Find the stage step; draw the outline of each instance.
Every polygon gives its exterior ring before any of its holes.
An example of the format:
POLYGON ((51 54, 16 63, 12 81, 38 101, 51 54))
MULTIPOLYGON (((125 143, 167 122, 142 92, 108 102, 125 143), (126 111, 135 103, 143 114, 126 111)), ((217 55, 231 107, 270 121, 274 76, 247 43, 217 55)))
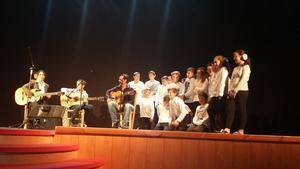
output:
POLYGON ((39 163, 60 162, 75 159, 77 156, 77 150, 79 150, 79 146, 77 145, 55 144, 0 144, 0 164, 35 164, 39 163))
POLYGON ((27 129, 11 128, 0 128, 0 135, 11 135, 28 136, 53 136, 55 135, 55 131, 53 130, 37 130, 27 129))
POLYGON ((0 128, 0 144, 42 144, 53 143, 53 140, 55 132, 52 130, 30 130, 24 129, 4 128, 0 128))
POLYGON ((4 128, 0 128, 0 169, 59 169, 80 169, 84 168, 87 169, 101 168, 104 164, 104 160, 100 158, 96 159, 78 158, 77 154, 79 149, 79 145, 65 144, 58 144, 54 143, 54 138, 55 132, 52 130, 34 130, 22 129, 4 128))
POLYGON ((0 168, 3 169, 84 169, 96 169, 96 168, 100 169, 104 164, 104 160, 102 159, 83 159, 77 158, 79 159, 75 159, 66 161, 50 163, 31 164, 17 164, 13 165, 11 164, 5 165, 1 165, 0 163, 0 168))

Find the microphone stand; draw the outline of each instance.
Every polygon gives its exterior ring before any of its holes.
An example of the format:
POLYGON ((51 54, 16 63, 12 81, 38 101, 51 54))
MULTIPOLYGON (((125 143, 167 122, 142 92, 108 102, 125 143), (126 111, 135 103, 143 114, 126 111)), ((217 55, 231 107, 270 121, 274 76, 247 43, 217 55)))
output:
MULTIPOLYGON (((79 104, 79 106, 80 108, 78 113, 81 113, 79 112, 83 109, 84 103, 82 93, 83 92, 83 88, 81 89, 80 89, 79 104)), ((84 125, 84 121, 80 121, 80 126, 83 127, 84 125)), ((80 114, 80 118, 83 119, 85 118, 81 116, 84 116, 84 114, 80 114)), ((82 86, 82 81, 79 85, 81 84, 82 86)))
MULTIPOLYGON (((27 129, 28 127, 28 120, 29 110, 29 106, 30 102, 28 97, 27 99, 27 102, 24 107, 24 119, 22 123, 18 128, 21 128, 23 126, 24 129, 27 129)), ((31 67, 28 69, 30 70, 29 77, 29 82, 30 84, 32 80, 32 76, 35 68, 33 59, 31 49, 31 47, 29 46, 27 47, 30 58, 31 63, 31 67)))

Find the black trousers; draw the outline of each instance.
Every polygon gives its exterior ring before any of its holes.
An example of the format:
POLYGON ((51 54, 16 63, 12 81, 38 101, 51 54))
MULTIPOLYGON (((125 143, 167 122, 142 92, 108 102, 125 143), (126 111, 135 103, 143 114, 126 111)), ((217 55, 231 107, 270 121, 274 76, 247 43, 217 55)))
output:
POLYGON ((235 117, 236 114, 237 116, 237 121, 238 129, 244 129, 246 125, 247 119, 247 107, 248 91, 238 91, 235 97, 236 98, 228 98, 226 104, 226 112, 227 114, 226 123, 225 127, 231 129, 233 121, 234 121, 235 117))
POLYGON ((191 115, 194 115, 196 111, 196 109, 199 104, 199 102, 194 102, 192 103, 185 103, 187 106, 188 104, 188 106, 191 110, 193 114, 191 115))
POLYGON ((199 125, 191 124, 187 130, 188 131, 203 132, 208 132, 209 131, 208 127, 202 124, 203 125, 199 125))
POLYGON ((151 125, 150 118, 144 117, 139 118, 141 119, 141 129, 147 129, 147 130, 151 129, 151 125))
POLYGON ((226 97, 224 96, 222 97, 212 97, 209 103, 208 109, 207 109, 209 116, 211 128, 212 131, 216 130, 220 130, 224 128, 225 126, 226 112, 225 114, 226 101, 226 97))
MULTIPOLYGON (((156 126, 158 122, 159 118, 157 113, 157 109, 158 108, 154 107, 154 113, 153 122, 151 126, 151 129, 154 129, 156 126)), ((154 102, 154 104, 155 104, 155 103, 154 102)))
POLYGON ((190 125, 192 118, 190 114, 187 114, 181 122, 180 122, 178 127, 171 126, 170 130, 185 131, 187 130, 188 126, 189 123, 190 125))
POLYGON ((169 123, 157 123, 156 127, 153 129, 158 130, 170 130, 169 125, 169 123))
POLYGON ((140 105, 136 105, 135 108, 135 113, 134 111, 135 114, 133 127, 134 129, 141 128, 140 113, 140 105))

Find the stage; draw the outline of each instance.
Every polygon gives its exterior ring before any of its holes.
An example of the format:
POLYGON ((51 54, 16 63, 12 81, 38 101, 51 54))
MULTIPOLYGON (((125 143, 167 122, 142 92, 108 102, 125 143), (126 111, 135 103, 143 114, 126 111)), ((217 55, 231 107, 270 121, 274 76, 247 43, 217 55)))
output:
POLYGON ((115 169, 126 168, 136 168, 140 169, 145 168, 180 169, 184 168, 191 169, 199 169, 242 168, 246 169, 259 168, 298 168, 298 164, 300 160, 300 137, 276 136, 238 135, 231 135, 204 133, 199 133, 164 131, 127 130, 111 129, 89 128, 69 128, 57 127, 54 142, 59 143, 71 143, 80 145, 80 156, 87 157, 91 157, 104 156, 107 162, 104 168, 111 168, 115 169))
MULTIPOLYGON (((79 145, 77 152, 77 158, 92 159, 103 159, 105 169, 130 169, 134 168, 141 169, 159 168, 164 169, 180 169, 184 168, 189 169, 214 169, 227 168, 225 169, 239 168, 248 169, 257 168, 261 169, 266 168, 278 169, 287 168, 285 169, 297 168, 300 160, 300 137, 284 136, 244 135, 231 135, 208 133, 185 132, 169 131, 139 130, 109 129, 111 128, 78 128, 56 127, 52 134, 48 135, 48 141, 54 144, 73 145, 79 145)), ((10 139, 3 139, 10 134, 1 135, 1 143, 10 139)), ((33 130, 19 130, 26 133, 33 130)), ((31 139, 41 136, 31 135, 31 139)), ((11 140, 16 140, 15 135, 11 140)), ((19 139, 18 144, 22 143, 19 139)))

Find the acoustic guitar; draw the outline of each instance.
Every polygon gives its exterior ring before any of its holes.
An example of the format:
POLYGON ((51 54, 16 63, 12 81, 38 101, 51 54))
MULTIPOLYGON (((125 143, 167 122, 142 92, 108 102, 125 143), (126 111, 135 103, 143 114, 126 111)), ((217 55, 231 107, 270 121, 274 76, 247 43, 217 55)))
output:
MULTIPOLYGON (((77 102, 80 101, 79 97, 72 97, 65 95, 61 95, 60 98, 60 104, 65 107, 69 107, 68 108, 79 103, 77 102)), ((88 97, 87 99, 86 97, 86 100, 91 101, 104 101, 105 99, 105 97, 88 97)), ((83 98, 81 98, 82 103, 85 99, 83 98)))
POLYGON ((23 88, 21 87, 15 91, 15 102, 19 105, 25 105, 29 102, 35 102, 40 101, 44 96, 61 95, 65 93, 63 92, 52 92, 44 93, 42 92, 38 89, 31 89, 30 92, 32 96, 31 97, 27 96, 27 95, 23 88))

